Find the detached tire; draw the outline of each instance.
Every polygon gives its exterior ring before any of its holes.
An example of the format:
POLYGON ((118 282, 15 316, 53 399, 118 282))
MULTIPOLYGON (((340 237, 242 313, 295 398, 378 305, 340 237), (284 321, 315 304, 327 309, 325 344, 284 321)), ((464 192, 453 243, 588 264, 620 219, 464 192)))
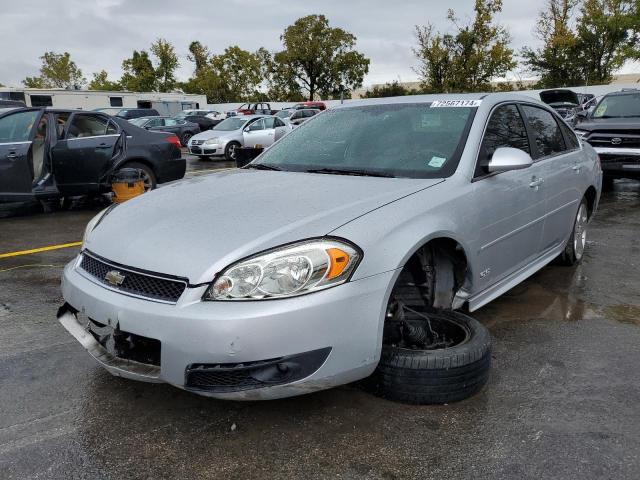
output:
POLYGON ((412 404, 441 404, 459 401, 469 397, 480 391, 488 380, 491 362, 491 343, 489 331, 476 320, 458 312, 442 310, 428 313, 428 318, 434 322, 444 322, 464 333, 464 340, 449 347, 430 350, 411 349, 388 345, 383 345, 381 357, 377 370, 366 382, 376 395, 392 400, 412 404))

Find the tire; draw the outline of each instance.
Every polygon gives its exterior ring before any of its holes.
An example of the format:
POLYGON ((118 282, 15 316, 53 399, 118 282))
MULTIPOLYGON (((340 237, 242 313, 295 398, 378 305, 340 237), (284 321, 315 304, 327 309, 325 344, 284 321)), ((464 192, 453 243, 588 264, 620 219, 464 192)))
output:
POLYGON ((571 235, 563 252, 558 258, 558 261, 561 265, 572 266, 580 263, 584 255, 584 251, 586 244, 586 238, 588 222, 588 209, 586 199, 583 197, 576 214, 571 235))
POLYGON ((230 142, 226 145, 224 154, 227 161, 235 161, 236 159, 235 153, 235 149, 241 146, 239 142, 233 141, 231 142, 230 142))
POLYGON ((476 320, 457 312, 443 310, 426 313, 432 322, 436 320, 453 325, 465 332, 466 338, 462 342, 449 347, 429 350, 412 349, 388 345, 383 345, 380 361, 374 374, 366 380, 367 386, 376 394, 384 398, 404 403, 415 404, 443 404, 463 400, 479 392, 488 380, 491 363, 491 343, 489 331, 476 320))
POLYGON ((155 189, 157 186, 157 179, 155 174, 152 168, 145 164, 137 162, 130 162, 125 164, 120 168, 131 168, 141 170, 142 172, 143 179, 145 183, 145 192, 155 189))
POLYGON ((183 147, 187 147, 188 145, 188 141, 192 138, 193 134, 190 132, 184 132, 181 137, 180 139, 183 146, 183 147))

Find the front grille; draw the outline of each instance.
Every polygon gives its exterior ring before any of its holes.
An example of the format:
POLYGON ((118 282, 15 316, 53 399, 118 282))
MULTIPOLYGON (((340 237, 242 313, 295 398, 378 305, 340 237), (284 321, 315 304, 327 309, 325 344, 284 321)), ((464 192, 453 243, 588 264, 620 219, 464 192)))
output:
POLYGON ((587 140, 592 146, 597 147, 622 148, 640 148, 640 135, 636 135, 625 133, 624 134, 618 133, 614 133, 594 132, 589 135, 587 140), (615 142, 617 143, 612 143, 612 139, 620 139, 615 142))
POLYGON ((204 142, 204 140, 192 140, 191 143, 191 145, 197 146, 198 145, 202 145, 204 142))
POLYGON ((640 163, 640 156, 634 155, 624 155, 608 154, 600 153, 599 156, 601 163, 621 162, 633 164, 640 163))
POLYGON ((154 300, 175 303, 179 298, 187 286, 187 281, 182 279, 163 278, 154 274, 140 272, 93 256, 83 251, 80 268, 104 285, 122 292, 154 300), (106 277, 109 272, 117 272, 123 280, 119 285, 108 281, 106 277))

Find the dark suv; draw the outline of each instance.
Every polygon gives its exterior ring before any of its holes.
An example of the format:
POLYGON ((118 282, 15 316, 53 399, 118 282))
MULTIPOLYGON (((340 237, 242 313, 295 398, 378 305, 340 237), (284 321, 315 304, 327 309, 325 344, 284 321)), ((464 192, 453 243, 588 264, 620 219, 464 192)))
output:
POLYGON ((123 119, 96 112, 37 108, 18 108, 0 112, 0 202, 19 202, 37 199, 46 201, 62 197, 107 192, 110 188, 110 180, 113 173, 124 167, 141 169, 146 189, 153 189, 157 184, 183 178, 187 162, 181 157, 180 141, 174 134, 163 132, 151 132, 136 126, 123 119))
POLYGON ((628 90, 608 94, 603 97, 592 112, 578 114, 575 132, 594 147, 600 156, 604 185, 611 186, 615 178, 623 178, 640 179, 640 90, 628 90))

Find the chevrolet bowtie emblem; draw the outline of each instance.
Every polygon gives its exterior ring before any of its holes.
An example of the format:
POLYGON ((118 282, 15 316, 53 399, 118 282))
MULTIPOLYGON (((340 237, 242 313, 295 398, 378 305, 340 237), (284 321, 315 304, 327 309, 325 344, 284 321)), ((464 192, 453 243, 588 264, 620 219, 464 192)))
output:
POLYGON ((110 270, 112 271, 107 272, 104 278, 106 282, 114 286, 120 286, 124 281, 126 277, 120 273, 121 272, 114 270, 110 270))

